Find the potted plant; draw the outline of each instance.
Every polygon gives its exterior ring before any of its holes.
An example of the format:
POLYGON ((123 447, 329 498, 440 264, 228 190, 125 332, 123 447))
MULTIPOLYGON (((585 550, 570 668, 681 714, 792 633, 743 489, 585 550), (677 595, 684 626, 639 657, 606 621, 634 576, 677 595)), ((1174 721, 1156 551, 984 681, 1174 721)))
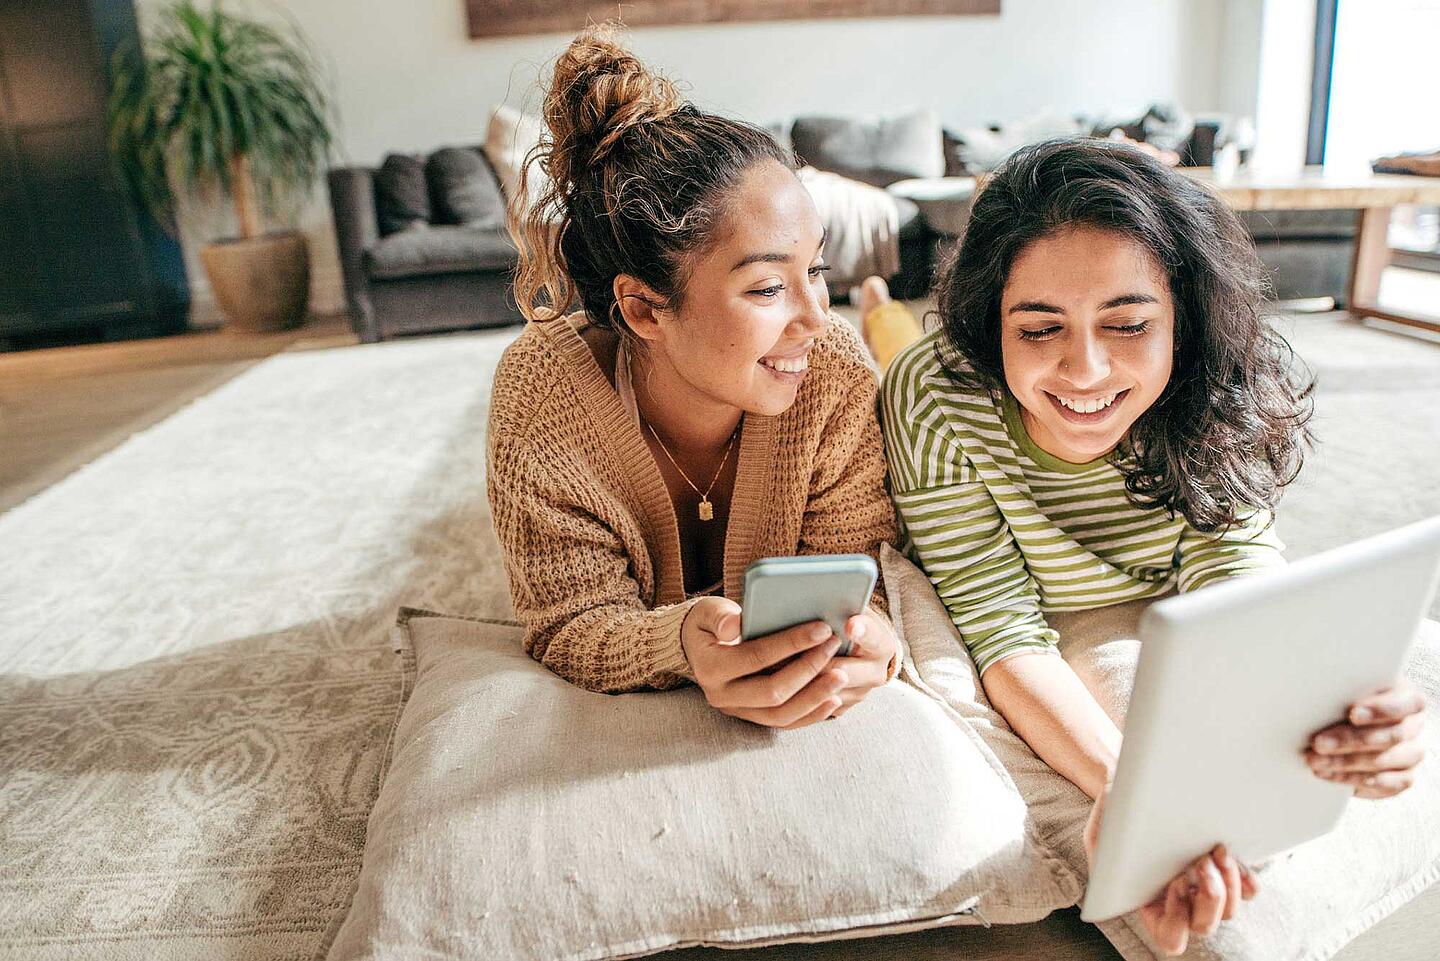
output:
POLYGON ((273 213, 284 200, 307 196, 328 156, 331 139, 326 102, 316 78, 318 74, 300 33, 228 13, 220 3, 202 12, 192 0, 181 0, 158 10, 140 47, 116 51, 109 111, 109 143, 123 180, 170 231, 176 230, 174 178, 193 194, 212 195, 217 187, 233 204, 239 237, 220 239, 201 248, 200 256, 219 307, 230 324, 250 330, 274 330, 297 326, 305 317, 309 287, 309 257, 304 235, 296 230, 262 231, 262 211, 273 213))

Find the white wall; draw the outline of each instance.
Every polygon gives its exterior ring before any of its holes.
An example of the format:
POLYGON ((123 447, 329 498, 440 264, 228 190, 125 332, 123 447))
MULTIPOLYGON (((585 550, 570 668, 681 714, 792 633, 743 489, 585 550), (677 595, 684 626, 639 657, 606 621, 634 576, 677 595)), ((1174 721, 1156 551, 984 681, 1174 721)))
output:
POLYGON ((1260 56, 1264 17, 1265 0, 1222 0, 1221 5, 1221 45, 1217 62, 1222 64, 1217 81, 1217 105, 1219 112, 1235 116, 1254 116, 1258 103, 1260 56))
MULTIPOLYGON (((797 21, 642 29, 631 34, 631 46, 639 56, 683 83, 700 105, 761 122, 808 112, 893 113, 920 106, 935 109, 947 124, 960 127, 1016 119, 1042 111, 1136 114, 1153 101, 1174 100, 1199 113, 1220 110, 1227 0, 1002 0, 1000 16, 797 21)), ((563 35, 481 40, 468 40, 463 0, 283 0, 282 6, 310 39, 330 71, 329 83, 339 113, 338 162, 376 164, 387 151, 426 151, 440 145, 481 141, 490 108, 501 101, 534 110, 546 65, 570 39, 563 35)), ((332 311, 343 304, 326 206, 320 193, 300 220, 312 237, 315 309, 332 311)), ((208 220, 187 210, 183 231, 197 301, 207 296, 203 273, 190 253, 201 243, 229 228, 228 215, 208 220)), ((142 8, 158 6, 163 0, 139 0, 142 8)))
POLYGON ((1265 0, 1258 75, 1257 104, 1255 111, 1256 141, 1251 165, 1258 169, 1293 170, 1303 165, 1306 157, 1313 74, 1316 5, 1314 0, 1265 0))

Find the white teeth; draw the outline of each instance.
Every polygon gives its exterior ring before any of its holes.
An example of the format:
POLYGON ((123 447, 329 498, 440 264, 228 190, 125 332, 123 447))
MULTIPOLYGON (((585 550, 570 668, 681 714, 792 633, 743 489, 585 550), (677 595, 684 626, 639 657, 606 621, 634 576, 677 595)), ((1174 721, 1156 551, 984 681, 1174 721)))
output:
POLYGON ((808 354, 789 359, 760 360, 761 365, 780 372, 800 372, 808 369, 808 354))
POLYGON ((1105 397, 1087 400, 1079 400, 1053 395, 1062 405, 1079 413, 1093 413, 1108 407, 1114 402, 1118 394, 1112 394, 1105 397))

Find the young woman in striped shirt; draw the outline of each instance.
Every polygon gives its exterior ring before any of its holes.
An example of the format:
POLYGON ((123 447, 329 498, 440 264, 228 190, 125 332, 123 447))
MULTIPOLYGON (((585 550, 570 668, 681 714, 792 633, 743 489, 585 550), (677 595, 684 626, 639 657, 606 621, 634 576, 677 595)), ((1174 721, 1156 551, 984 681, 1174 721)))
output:
MULTIPOLYGON (((958 627, 994 706, 1045 761, 1097 800, 1090 837, 1119 751, 1121 733, 1064 660, 1046 612, 1085 609, 1194 589, 1283 563, 1270 512, 1300 469, 1310 409, 1309 386, 1295 379, 1290 349, 1261 316, 1264 277, 1244 228, 1224 204, 1202 187, 1132 148, 1096 141, 1054 141, 1023 149, 992 175, 975 200, 966 237, 939 282, 940 329, 903 348, 889 365, 881 394, 893 499, 907 539, 958 627)), ((1421 755, 1417 740, 1423 703, 1414 687, 1403 682, 1355 705, 1346 721, 1318 733, 1307 756, 1317 776, 1353 785, 1359 796, 1382 797, 1408 788, 1421 755)), ((1253 891, 1253 879, 1220 847, 1176 879, 1142 915, 1161 947, 1183 951, 1188 931, 1207 932, 1253 891)), ((865 313, 872 344, 882 342, 884 329, 914 324, 892 301, 865 313)))

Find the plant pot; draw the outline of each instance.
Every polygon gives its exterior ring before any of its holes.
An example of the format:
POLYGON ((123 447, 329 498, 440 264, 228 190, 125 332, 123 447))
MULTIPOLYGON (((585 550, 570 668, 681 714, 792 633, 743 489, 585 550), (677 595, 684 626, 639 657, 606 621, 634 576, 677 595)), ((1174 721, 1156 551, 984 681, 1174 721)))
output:
POLYGON ((217 303, 228 324, 238 329, 255 332, 275 331, 293 328, 302 323, 307 312, 309 287, 309 258, 305 236, 299 232, 287 231, 249 239, 227 240, 205 245, 199 253, 217 303))

